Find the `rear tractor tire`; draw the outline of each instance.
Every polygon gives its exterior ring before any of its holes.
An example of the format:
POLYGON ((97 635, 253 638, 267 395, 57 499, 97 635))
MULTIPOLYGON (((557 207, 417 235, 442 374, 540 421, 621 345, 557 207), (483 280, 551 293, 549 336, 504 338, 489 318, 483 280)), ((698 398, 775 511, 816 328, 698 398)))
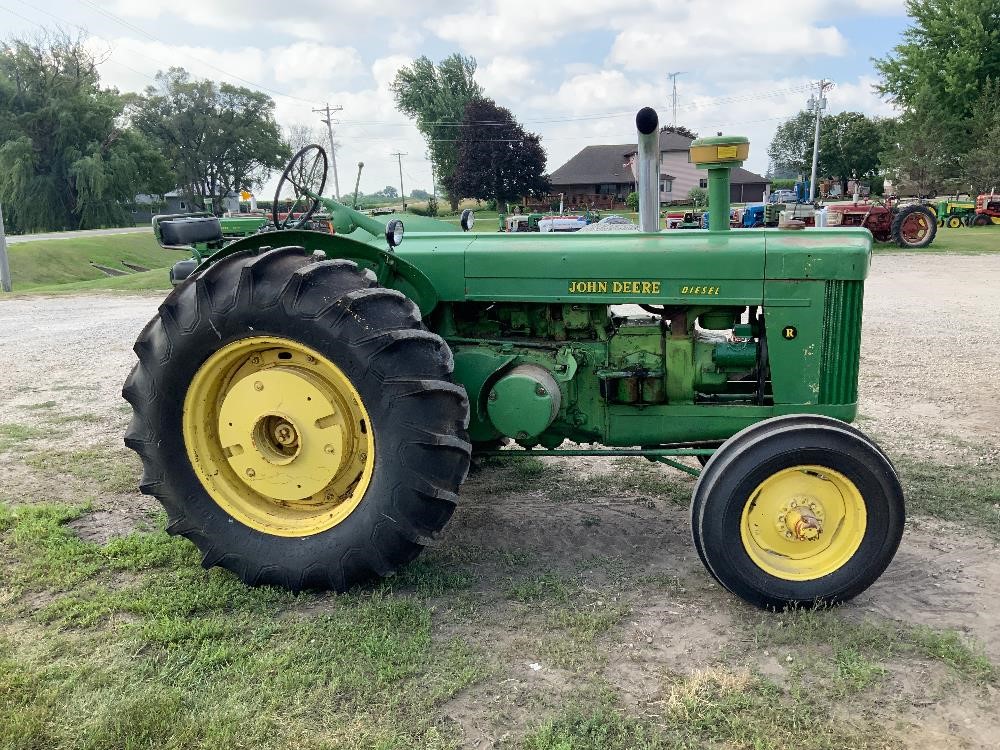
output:
POLYGON ((168 512, 168 533, 184 535, 201 550, 203 567, 224 566, 249 585, 274 584, 296 591, 309 588, 343 590, 373 577, 389 575, 414 558, 450 518, 469 465, 468 404, 464 389, 451 382, 453 359, 445 342, 423 328, 418 308, 400 292, 378 287, 374 274, 347 260, 324 260, 296 246, 234 254, 196 273, 170 294, 134 344, 138 360, 122 391, 135 412, 124 442, 141 456, 144 468, 140 490, 156 496, 168 512))
POLYGON ((938 226, 934 212, 926 206, 918 204, 903 207, 892 220, 890 237, 898 246, 908 248, 917 249, 926 247, 931 244, 936 234, 938 226))
POLYGON ((732 437, 713 455, 700 477, 692 499, 692 530, 696 548, 710 573, 727 589, 751 604, 770 609, 847 601, 865 590, 881 575, 891 561, 901 539, 905 517, 904 496, 893 466, 883 452, 855 428, 821 416, 803 415, 763 421, 732 437))

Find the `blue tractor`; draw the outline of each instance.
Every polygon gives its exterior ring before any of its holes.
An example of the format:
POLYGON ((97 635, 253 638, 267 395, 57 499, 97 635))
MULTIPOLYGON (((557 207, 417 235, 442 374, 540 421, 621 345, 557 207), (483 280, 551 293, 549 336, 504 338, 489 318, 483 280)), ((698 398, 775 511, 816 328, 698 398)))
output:
POLYGON ((765 226, 765 206, 762 202, 755 204, 747 204, 743 211, 741 225, 745 228, 756 228, 765 226))

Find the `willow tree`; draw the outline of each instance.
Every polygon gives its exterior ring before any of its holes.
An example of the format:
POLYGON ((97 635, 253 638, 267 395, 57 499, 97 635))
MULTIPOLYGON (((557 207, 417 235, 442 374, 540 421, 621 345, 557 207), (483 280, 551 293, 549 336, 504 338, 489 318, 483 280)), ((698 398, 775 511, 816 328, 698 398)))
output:
POLYGON ((482 89, 474 79, 476 60, 456 53, 449 56, 436 65, 424 55, 399 70, 391 86, 399 109, 416 120, 416 125, 427 141, 438 179, 447 191, 453 210, 457 210, 459 200, 464 196, 455 193, 452 181, 458 162, 460 131, 467 104, 482 97, 482 89))
POLYGON ((138 193, 161 193, 171 186, 170 174, 161 156, 141 134, 127 127, 125 113, 129 96, 101 86, 94 58, 79 40, 65 36, 47 36, 34 41, 16 40, 0 44, 0 198, 8 225, 16 231, 37 231, 131 225, 130 207, 138 193))

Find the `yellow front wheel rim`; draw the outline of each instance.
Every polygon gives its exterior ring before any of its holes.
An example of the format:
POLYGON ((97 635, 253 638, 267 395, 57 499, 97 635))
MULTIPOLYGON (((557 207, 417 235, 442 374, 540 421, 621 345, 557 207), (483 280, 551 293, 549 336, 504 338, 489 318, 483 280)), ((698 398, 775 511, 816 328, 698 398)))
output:
POLYGON ((252 337, 233 342, 211 355, 196 372, 185 397, 182 427, 187 454, 198 477, 213 500, 234 519, 254 529, 277 536, 302 537, 326 531, 342 522, 358 507, 370 483, 375 459, 371 422, 358 390, 338 367, 317 352, 294 341, 277 337, 252 337))
POLYGON ((836 572, 854 556, 863 541, 867 523, 866 505, 860 492, 852 481, 837 471, 816 465, 800 465, 777 472, 760 483, 746 502, 741 519, 741 536, 744 549, 755 564, 770 575, 792 581, 814 580, 836 572))

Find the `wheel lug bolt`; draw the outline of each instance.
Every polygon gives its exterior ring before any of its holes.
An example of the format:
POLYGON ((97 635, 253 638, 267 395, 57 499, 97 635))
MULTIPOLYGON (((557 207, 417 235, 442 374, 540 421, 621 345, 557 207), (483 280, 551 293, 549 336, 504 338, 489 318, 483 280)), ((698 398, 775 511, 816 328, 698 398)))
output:
POLYGON ((332 444, 328 444, 324 446, 324 451, 329 454, 333 454, 335 452, 335 448, 332 444))
POLYGON ((246 476, 250 478, 256 477, 255 476, 255 471, 253 468, 250 468, 246 469, 246 476))
POLYGON ((255 381, 254 384, 254 389, 257 391, 262 391, 264 387, 263 383, 259 381, 255 381))

